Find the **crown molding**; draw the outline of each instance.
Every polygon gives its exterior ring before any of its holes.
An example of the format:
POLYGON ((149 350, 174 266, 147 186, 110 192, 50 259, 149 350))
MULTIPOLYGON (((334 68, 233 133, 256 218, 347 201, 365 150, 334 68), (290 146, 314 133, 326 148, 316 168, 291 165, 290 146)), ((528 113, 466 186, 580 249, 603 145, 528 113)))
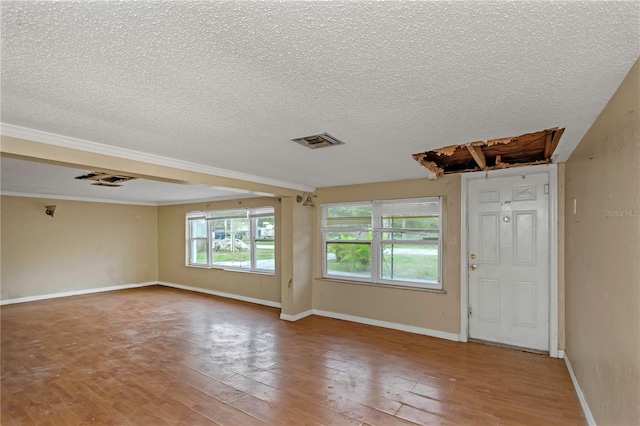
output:
POLYGON ((183 205, 197 203, 213 202, 244 199, 261 197, 253 193, 249 194, 240 194, 232 195, 217 197, 212 197, 187 200, 165 201, 158 202, 154 204, 158 206, 183 205))
POLYGON ((89 152, 104 155, 163 166, 200 173, 279 187, 306 192, 313 192, 315 188, 284 181, 204 165, 190 162, 109 145, 47 132, 6 123, 2 122, 0 126, 0 134, 6 136, 29 140, 41 143, 89 152))
POLYGON ((227 196, 202 198, 190 200, 180 200, 155 202, 133 201, 114 199, 110 199, 86 197, 52 194, 36 193, 13 191, 0 191, 0 196, 8 196, 45 199, 103 203, 112 204, 138 205, 143 206, 161 206, 182 205, 209 202, 216 202, 241 199, 254 198, 258 196, 254 194, 249 195, 239 194, 236 196, 231 195, 227 196))
POLYGON ((129 201, 125 200, 109 199, 86 197, 51 194, 5 191, 0 191, 0 196, 8 196, 45 199, 56 200, 62 200, 86 202, 91 202, 113 204, 138 205, 141 206, 158 206, 160 203, 151 202, 129 201))

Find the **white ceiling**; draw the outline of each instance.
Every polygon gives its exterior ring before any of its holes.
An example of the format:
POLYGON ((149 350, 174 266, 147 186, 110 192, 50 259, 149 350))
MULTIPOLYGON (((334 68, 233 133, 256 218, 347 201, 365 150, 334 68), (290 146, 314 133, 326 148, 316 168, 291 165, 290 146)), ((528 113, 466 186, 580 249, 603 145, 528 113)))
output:
POLYGON ((169 183, 143 179, 137 179, 122 183, 120 187, 107 187, 91 185, 91 181, 74 179, 91 171, 3 157, 0 161, 0 176, 1 190, 3 195, 34 196, 53 199, 58 198, 76 200, 97 200, 121 203, 144 204, 153 205, 176 204, 199 200, 228 199, 235 199, 256 196, 253 194, 227 191, 203 186, 169 183))
POLYGON ((566 160, 640 54, 640 2, 545 2, 513 1, 491 2, 368 2, 245 1, 175 2, 69 2, 1 1, 2 47, 2 122, 203 165, 309 187, 319 187, 423 177, 429 173, 411 158, 411 154, 453 144, 517 135, 556 126, 567 127, 557 151, 559 161, 566 160), (347 145, 310 151, 289 139, 327 131, 347 145))

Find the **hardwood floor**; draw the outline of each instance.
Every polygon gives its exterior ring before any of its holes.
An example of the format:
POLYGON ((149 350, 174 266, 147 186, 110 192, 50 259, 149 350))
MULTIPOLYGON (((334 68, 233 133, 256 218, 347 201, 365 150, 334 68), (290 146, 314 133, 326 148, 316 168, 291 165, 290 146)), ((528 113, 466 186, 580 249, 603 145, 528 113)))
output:
POLYGON ((1 425, 68 425, 91 424, 138 425, 186 424, 191 425, 226 424, 230 425, 305 424, 357 425, 366 424, 396 425, 417 424, 586 424, 563 361, 525 352, 470 343, 465 344, 315 316, 292 323, 280 320, 278 309, 156 286, 5 306, 1 308, 2 330, 1 425))

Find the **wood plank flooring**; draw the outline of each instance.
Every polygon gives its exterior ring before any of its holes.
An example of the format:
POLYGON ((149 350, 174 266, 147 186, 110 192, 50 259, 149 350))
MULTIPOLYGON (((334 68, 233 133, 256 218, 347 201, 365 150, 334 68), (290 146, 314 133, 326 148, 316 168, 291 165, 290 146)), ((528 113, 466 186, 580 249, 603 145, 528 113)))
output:
POLYGON ((309 425, 508 424, 571 425, 586 424, 563 361, 529 353, 471 343, 465 344, 315 316, 292 323, 279 320, 279 310, 175 289, 157 286, 5 306, 1 310, 1 421, 2 425, 179 425, 309 425))

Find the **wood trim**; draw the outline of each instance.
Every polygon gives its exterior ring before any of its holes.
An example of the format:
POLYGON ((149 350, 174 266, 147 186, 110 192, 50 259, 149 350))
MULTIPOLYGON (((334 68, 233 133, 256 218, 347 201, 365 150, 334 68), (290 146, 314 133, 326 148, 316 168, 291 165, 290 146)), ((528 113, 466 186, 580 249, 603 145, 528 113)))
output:
MULTIPOLYGON (((155 207, 159 206, 159 203, 130 201, 107 199, 102 199, 86 197, 69 196, 63 195, 30 193, 6 191, 0 191, 0 195, 5 196, 10 196, 32 198, 75 201, 86 202, 91 202, 111 204, 136 205, 143 206, 150 206, 155 207)), ((218 202, 218 199, 214 200, 218 202)))
POLYGON ((569 360, 569 358, 565 353, 564 358, 565 363, 573 384, 579 401, 584 414, 586 419, 589 426, 596 426, 596 422, 592 414, 587 402, 584 394, 580 386, 574 371, 569 360))
POLYGON ((364 324, 402 331, 454 341, 460 341, 460 335, 452 333, 436 330, 402 324, 378 320, 362 317, 339 313, 328 311, 314 309, 313 314, 315 315, 337 319, 364 324))
POLYGON ((158 281, 157 284, 163 286, 201 293, 237 300, 243 301, 270 307, 279 308, 282 306, 280 302, 254 298, 240 295, 201 288, 166 282, 158 281))
POLYGON ((0 306, 21 303, 45 300, 72 296, 89 294, 112 291, 156 285, 156 282, 144 282, 146 283, 126 284, 113 286, 101 287, 63 292, 14 298, 1 300, 0 302, 0 306))
POLYGON ((312 309, 293 315, 281 313, 280 315, 280 319, 288 321, 294 322, 307 317, 313 315, 313 309, 312 309))

